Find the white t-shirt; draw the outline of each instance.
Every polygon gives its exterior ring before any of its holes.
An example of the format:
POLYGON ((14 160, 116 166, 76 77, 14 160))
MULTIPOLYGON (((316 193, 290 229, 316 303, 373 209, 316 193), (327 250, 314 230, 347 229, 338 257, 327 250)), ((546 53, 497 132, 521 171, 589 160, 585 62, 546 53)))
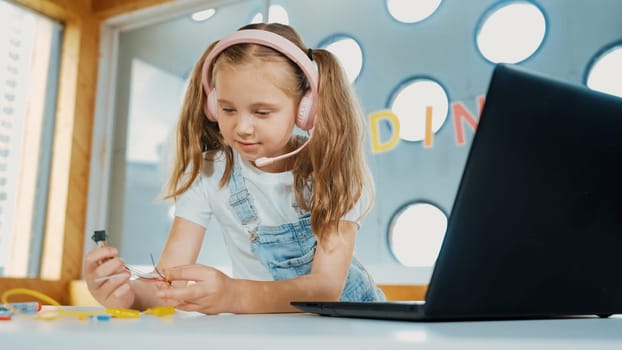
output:
MULTIPOLYGON (((225 243, 232 262, 232 271, 235 278, 258 280, 273 280, 271 273, 251 251, 251 242, 248 234, 229 205, 229 199, 230 195, 228 185, 220 190, 219 182, 224 171, 226 163, 225 155, 219 154, 214 161, 205 161, 204 166, 200 174, 188 190, 176 198, 175 215, 207 228, 212 216, 218 221, 222 228, 225 243)), ((292 205, 295 201, 293 187, 293 173, 289 171, 280 173, 272 173, 264 172, 256 168, 236 154, 235 161, 240 162, 240 167, 259 219, 260 225, 275 226, 298 221, 298 213, 292 205)), ((351 211, 344 216, 343 220, 352 221, 358 223, 369 199, 368 193, 362 197, 351 211)))

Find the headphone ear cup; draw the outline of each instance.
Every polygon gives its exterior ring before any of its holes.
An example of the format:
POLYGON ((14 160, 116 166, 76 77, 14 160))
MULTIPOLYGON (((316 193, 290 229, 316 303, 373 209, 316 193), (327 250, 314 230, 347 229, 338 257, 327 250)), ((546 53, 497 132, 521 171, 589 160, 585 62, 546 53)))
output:
POLYGON ((217 121, 217 95, 215 89, 212 89, 207 96, 204 111, 208 119, 209 120, 215 122, 217 121))
POLYGON ((312 129, 314 125, 314 121, 315 117, 310 115, 310 109, 313 102, 312 97, 311 91, 308 91, 301 99, 299 105, 296 125, 301 129, 306 131, 312 129))

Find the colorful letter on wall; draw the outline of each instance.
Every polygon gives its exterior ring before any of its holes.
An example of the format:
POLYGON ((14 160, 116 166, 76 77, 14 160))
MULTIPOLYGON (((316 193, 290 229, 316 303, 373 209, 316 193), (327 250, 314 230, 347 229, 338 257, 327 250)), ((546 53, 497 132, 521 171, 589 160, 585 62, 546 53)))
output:
MULTIPOLYGON (((471 127, 475 131, 477 127, 478 122, 468 110, 462 102, 456 102, 451 105, 452 107, 454 123, 456 135, 456 141, 457 145, 463 145, 465 142, 465 138, 464 131, 461 119, 464 119, 471 127)), ((483 102, 480 98, 480 107, 483 102)))
POLYGON ((383 110, 372 113, 369 116, 372 147, 372 151, 375 153, 387 151, 395 147, 399 143, 400 125, 398 117, 390 110, 383 110), (391 124, 391 136, 386 142, 382 142, 380 134, 379 123, 381 120, 385 120, 391 124))
POLYGON ((432 106, 427 106, 426 108, 425 125, 425 135, 423 145, 426 148, 432 147, 433 141, 433 136, 434 134, 432 130, 432 124, 433 110, 432 106))

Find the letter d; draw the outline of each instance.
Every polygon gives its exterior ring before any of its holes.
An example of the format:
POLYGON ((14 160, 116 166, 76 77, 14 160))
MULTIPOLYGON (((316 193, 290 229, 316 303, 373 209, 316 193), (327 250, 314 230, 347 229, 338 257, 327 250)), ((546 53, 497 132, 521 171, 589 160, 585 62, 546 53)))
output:
POLYGON ((372 151, 375 153, 387 151, 395 147, 399 141, 400 125, 398 117, 390 110, 383 110, 372 113, 369 116, 371 131, 372 151), (379 121, 384 120, 388 121, 391 125, 392 134, 388 141, 383 143, 380 139, 380 134, 379 121))

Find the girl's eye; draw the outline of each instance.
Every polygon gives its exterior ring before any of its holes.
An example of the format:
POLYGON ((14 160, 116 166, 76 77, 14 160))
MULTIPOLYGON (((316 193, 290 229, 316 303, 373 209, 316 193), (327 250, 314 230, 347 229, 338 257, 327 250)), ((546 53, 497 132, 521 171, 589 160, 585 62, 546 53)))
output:
POLYGON ((222 111, 226 113, 232 113, 236 110, 234 108, 226 107, 222 107, 222 111))
POLYGON ((264 116, 268 116, 270 113, 270 111, 266 110, 257 110, 256 113, 257 115, 264 116))

